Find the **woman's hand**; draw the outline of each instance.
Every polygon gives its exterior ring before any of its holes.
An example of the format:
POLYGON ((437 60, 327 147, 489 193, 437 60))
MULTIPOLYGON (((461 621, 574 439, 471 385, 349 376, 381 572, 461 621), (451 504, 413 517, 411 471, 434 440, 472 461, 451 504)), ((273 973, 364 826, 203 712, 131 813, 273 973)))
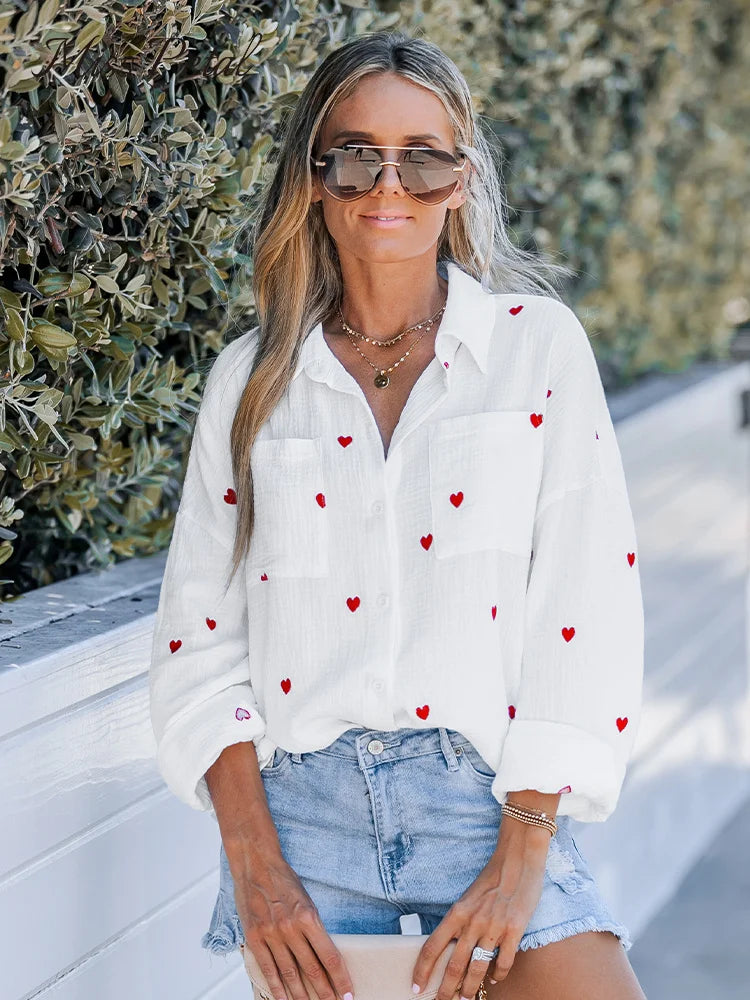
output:
POLYGON ((312 984, 320 1000, 337 1000, 337 996, 352 1000, 353 985, 342 956, 325 929, 314 904, 299 878, 282 856, 276 853, 233 850, 231 857, 228 848, 227 853, 234 882, 235 904, 245 935, 245 947, 249 948, 259 964, 273 995, 276 999, 308 1000, 308 992, 300 974, 301 969, 312 984))
POLYGON ((508 818, 501 823, 497 847, 488 863, 475 880, 451 908, 423 945, 414 968, 414 982, 422 989, 428 981, 437 960, 453 938, 457 940, 435 1000, 450 1000, 462 982, 460 996, 471 999, 476 994, 483 979, 503 980, 512 966, 520 940, 540 899, 546 860, 549 848, 550 834, 546 829, 508 818), (491 951, 499 944, 500 950, 494 960, 470 960, 471 953, 476 945, 491 951))

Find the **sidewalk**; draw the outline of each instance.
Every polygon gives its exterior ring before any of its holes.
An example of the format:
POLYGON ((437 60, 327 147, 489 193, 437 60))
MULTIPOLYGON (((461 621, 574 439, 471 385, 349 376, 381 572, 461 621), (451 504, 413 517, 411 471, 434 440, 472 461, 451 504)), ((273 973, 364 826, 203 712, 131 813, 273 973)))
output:
MULTIPOLYGON (((682 883, 674 896, 640 934, 629 953, 630 961, 649 1000, 747 1000, 750 995, 750 862, 750 801, 748 801, 723 829, 682 883)), ((706 808, 711 809, 711 802, 706 800, 706 808)))

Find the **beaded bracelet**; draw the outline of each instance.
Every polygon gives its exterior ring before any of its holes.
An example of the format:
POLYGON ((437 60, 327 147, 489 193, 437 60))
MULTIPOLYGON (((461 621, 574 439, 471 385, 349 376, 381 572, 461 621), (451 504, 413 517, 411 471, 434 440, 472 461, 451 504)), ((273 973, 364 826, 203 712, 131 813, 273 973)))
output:
POLYGON ((550 817, 546 812, 542 812, 508 802, 502 804, 502 813, 532 825, 540 826, 546 829, 554 836, 557 831, 557 825, 554 818, 550 817))

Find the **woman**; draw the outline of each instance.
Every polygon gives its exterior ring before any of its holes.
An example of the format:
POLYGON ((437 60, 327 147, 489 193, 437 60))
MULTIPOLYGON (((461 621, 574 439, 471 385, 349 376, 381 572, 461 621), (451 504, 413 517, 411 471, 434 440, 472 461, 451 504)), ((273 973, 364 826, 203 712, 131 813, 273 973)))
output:
POLYGON ((452 61, 425 39, 382 32, 359 38, 331 53, 313 75, 291 116, 255 230, 253 282, 259 325, 220 351, 205 386, 160 596, 151 667, 151 709, 161 772, 172 791, 190 806, 215 813, 222 839, 219 894, 204 945, 215 953, 250 946, 276 996, 307 1000, 298 969, 321 984, 321 1000, 351 999, 352 983, 330 933, 398 933, 400 915, 417 912, 428 939, 414 967, 415 987, 423 988, 440 953, 457 939, 437 997, 474 996, 485 975, 490 999, 602 1000, 644 997, 627 958, 628 930, 610 915, 568 828, 569 819, 604 821, 616 806, 639 716, 643 662, 643 613, 633 524, 620 457, 593 351, 581 324, 541 274, 543 265, 511 244, 504 229, 502 197, 489 147, 476 126, 467 84, 452 61))

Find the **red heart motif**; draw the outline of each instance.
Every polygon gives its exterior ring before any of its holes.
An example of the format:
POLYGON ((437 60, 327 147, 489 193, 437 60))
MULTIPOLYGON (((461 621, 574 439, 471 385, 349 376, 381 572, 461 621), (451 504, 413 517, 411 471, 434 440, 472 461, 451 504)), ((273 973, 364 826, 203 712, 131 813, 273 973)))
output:
POLYGON ((536 428, 543 422, 543 416, 541 413, 537 414, 533 412, 530 416, 530 420, 533 426, 536 428))
POLYGON ((634 563, 635 559, 635 553, 630 551, 627 555, 627 560, 630 566, 632 567, 634 563))
POLYGON ((216 626, 216 622, 215 620, 208 617, 206 617, 206 623, 210 630, 214 630, 216 626))
POLYGON ((449 364, 447 361, 443 363, 445 368, 449 368, 449 364))
POLYGON ((523 309, 523 305, 519 305, 509 309, 510 314, 515 316, 516 315, 523 309))
POLYGON ((352 612, 356 611, 360 604, 360 600, 359 596, 347 598, 346 604, 352 612))
POLYGON ((428 717, 430 709, 429 710, 429 705, 425 704, 424 706, 416 708, 416 714, 420 719, 424 720, 428 717))
POLYGON ((596 432, 596 438, 598 441, 599 437, 598 432, 596 432))
POLYGON ((267 581, 268 579, 267 573, 264 572, 260 577, 261 581, 267 581))
POLYGON ((352 441, 352 435, 346 436, 339 436, 337 439, 339 443, 340 443, 342 447, 347 447, 352 441))
POLYGON ((516 712, 515 706, 511 705, 508 708, 509 717, 514 720, 516 712))
POLYGON ((561 631, 562 635, 566 642, 568 642, 572 639, 575 634, 575 627, 563 627, 561 631))
POLYGON ((170 651, 173 653, 177 651, 182 645, 182 640, 170 640, 170 651))
POLYGON ((496 618, 497 611, 497 607, 496 605, 491 607, 491 615, 493 620, 497 619, 496 618))
POLYGON ((285 694, 288 694, 291 688, 291 680, 288 678, 281 680, 281 687, 285 694))
POLYGON ((428 550, 432 543, 433 537, 431 533, 421 537, 420 540, 422 547, 426 550, 428 550))
POLYGON ((235 716, 238 721, 246 720, 251 718, 251 715, 249 711, 243 707, 238 707, 235 712, 235 716))
POLYGON ((622 732, 628 724, 628 717, 620 718, 616 719, 616 724, 619 732, 622 732))
POLYGON ((225 493, 223 499, 227 504, 236 505, 237 503, 237 499, 235 491, 233 488, 228 488, 225 493))
POLYGON ((557 794, 562 794, 571 792, 571 785, 567 785, 565 786, 559 790, 557 794))
POLYGON ((449 498, 454 507, 458 507, 462 503, 464 496, 463 492, 459 491, 458 493, 451 494, 449 498))
POLYGON ((551 394, 551 389, 548 389, 546 395, 548 399, 551 394))
POLYGON ((322 492, 317 494, 315 499, 321 508, 323 508, 326 506, 326 502, 324 494, 322 492))

